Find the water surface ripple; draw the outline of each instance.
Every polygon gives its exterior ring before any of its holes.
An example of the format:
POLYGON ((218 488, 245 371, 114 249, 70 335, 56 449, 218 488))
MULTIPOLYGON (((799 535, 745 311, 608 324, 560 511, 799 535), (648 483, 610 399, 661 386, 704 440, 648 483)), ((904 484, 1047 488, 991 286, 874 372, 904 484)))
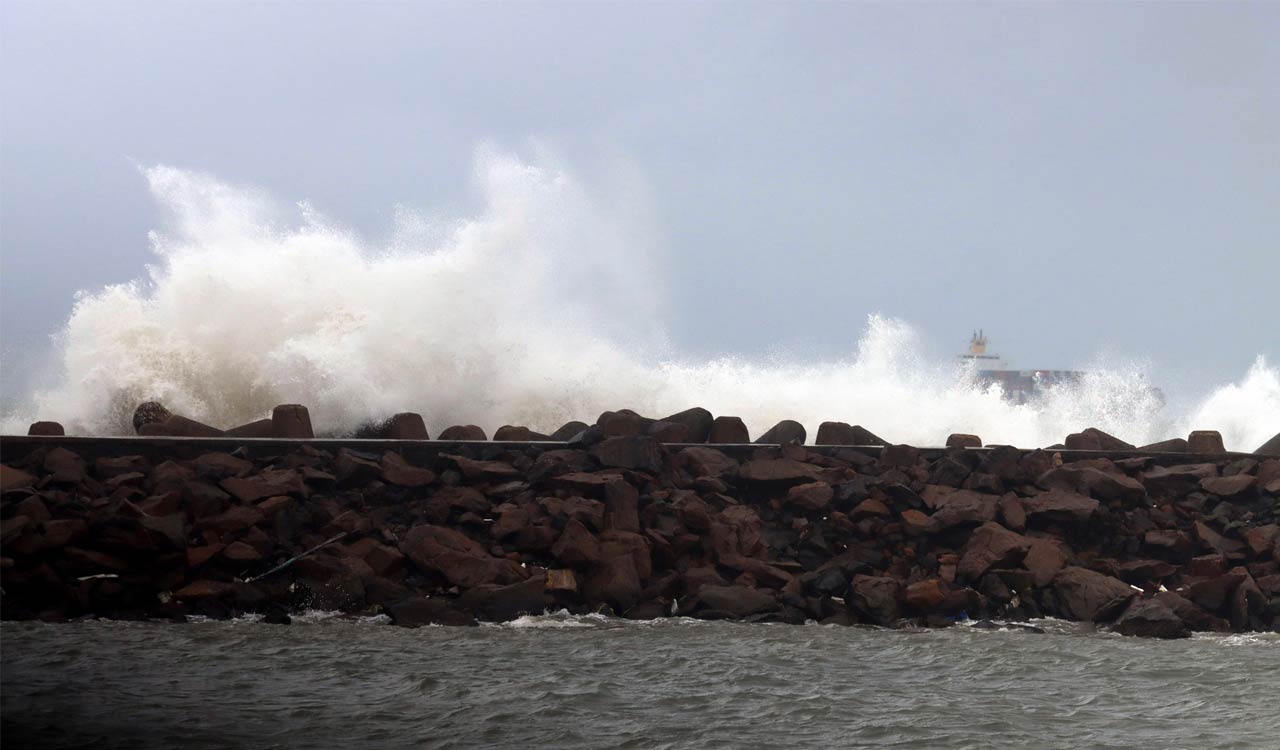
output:
POLYGON ((400 629, 368 620, 316 617, 288 627, 241 621, 170 625, 95 621, 61 625, 7 622, 3 626, 3 739, 11 747, 500 748, 548 747, 573 748, 914 747, 941 748, 1280 748, 1280 635, 1213 636, 1170 642, 1125 638, 1052 623, 1047 634, 955 628, 924 632, 669 621, 638 623, 549 615, 498 627, 400 629))

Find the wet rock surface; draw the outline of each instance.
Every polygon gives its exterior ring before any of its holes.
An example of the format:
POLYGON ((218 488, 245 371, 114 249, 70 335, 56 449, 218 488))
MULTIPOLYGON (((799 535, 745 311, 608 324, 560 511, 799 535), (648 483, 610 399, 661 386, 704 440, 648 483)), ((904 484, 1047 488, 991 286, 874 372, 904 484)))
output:
MULTIPOLYGON (((258 445, 223 440, 127 445, 52 437, 26 442, 7 438, 0 474, 2 609, 4 618, 61 621, 91 615, 125 619, 222 618, 257 612, 283 622, 290 612, 316 607, 387 616, 405 626, 503 621, 552 608, 646 619, 674 615, 750 621, 942 626, 958 619, 1023 619, 1046 616, 1105 624, 1124 634, 1169 638, 1197 631, 1265 631, 1280 628, 1280 536, 1276 458, 1228 456, 1179 464, 1177 454, 1113 456, 976 448, 967 440, 942 451, 906 446, 809 448, 778 435, 754 445, 687 445, 729 428, 700 409, 654 421, 625 411, 602 414, 591 443, 454 444, 426 449, 299 440, 258 445)), ((283 408, 274 415, 289 431, 309 432, 305 412, 283 408)), ((420 420, 400 415, 397 437, 422 433, 420 420)), ((825 424, 823 439, 835 439, 855 428, 825 424)), ((1094 431, 1081 439, 1102 443, 1111 437, 1094 431)))

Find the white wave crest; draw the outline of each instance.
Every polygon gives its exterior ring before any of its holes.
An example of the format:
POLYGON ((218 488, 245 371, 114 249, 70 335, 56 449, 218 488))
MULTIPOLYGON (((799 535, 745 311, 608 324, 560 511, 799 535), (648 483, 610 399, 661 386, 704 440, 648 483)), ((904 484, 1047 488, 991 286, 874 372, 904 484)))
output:
POLYGON ((441 222, 401 209, 391 238, 376 243, 334 225, 307 206, 284 212, 260 191, 233 187, 206 175, 160 166, 144 170, 153 194, 173 219, 165 231, 151 234, 156 261, 141 279, 80 294, 58 342, 58 371, 2 421, 4 432, 22 432, 33 418, 60 420, 72 434, 128 434, 131 409, 143 400, 159 400, 176 412, 225 428, 262 418, 278 403, 306 403, 318 432, 337 433, 400 410, 421 412, 433 434, 451 424, 523 424, 546 432, 571 419, 591 420, 603 410, 627 407, 656 417, 696 405, 742 417, 756 433, 785 418, 799 420, 812 432, 825 419, 862 424, 896 443, 939 444, 951 432, 978 433, 988 442, 1042 447, 1086 426, 1096 426, 1137 444, 1186 434, 1192 428, 1221 430, 1229 448, 1250 451, 1280 429, 1280 375, 1260 357, 1241 382, 1220 386, 1186 414, 1162 414, 1158 398, 1132 368, 1103 369, 1032 404, 1013 405, 950 363, 926 361, 910 325, 873 315, 850 357, 824 362, 680 359, 667 350, 660 317, 662 285, 648 265, 655 251, 640 212, 627 199, 607 203, 587 193, 555 164, 528 164, 490 150, 480 150, 475 175, 484 206, 471 219, 441 222))

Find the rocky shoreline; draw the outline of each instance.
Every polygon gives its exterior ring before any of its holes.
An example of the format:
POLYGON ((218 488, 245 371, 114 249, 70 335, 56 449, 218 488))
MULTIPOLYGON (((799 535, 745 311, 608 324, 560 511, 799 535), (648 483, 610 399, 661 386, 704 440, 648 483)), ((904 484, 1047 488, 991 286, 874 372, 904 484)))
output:
POLYGON ((701 409, 651 421, 630 412, 607 412, 593 426, 573 422, 572 435, 506 434, 503 442, 428 441, 420 420, 401 416, 367 440, 315 440, 300 406, 283 410, 295 434, 275 435, 262 423, 257 436, 162 437, 175 430, 141 425, 139 438, 67 438, 49 426, 0 440, 1 614, 6 619, 230 617, 255 612, 281 624, 301 608, 387 614, 396 625, 466 625, 561 609, 647 619, 673 615, 766 622, 944 626, 959 619, 1056 617, 1101 624, 1123 634, 1182 638, 1194 631, 1280 631, 1280 457, 1226 453, 1210 432, 1140 451, 1094 429, 1071 436, 1063 449, 982 448, 976 436, 953 436, 947 449, 871 444, 863 428, 825 422, 816 442, 865 443, 804 446, 803 426, 781 423, 754 444, 711 434, 719 421, 701 409))

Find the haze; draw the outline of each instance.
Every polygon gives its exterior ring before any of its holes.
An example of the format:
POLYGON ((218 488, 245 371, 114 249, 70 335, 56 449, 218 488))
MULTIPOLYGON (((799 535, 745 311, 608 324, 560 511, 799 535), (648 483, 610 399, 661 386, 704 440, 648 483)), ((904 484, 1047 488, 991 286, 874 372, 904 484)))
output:
POLYGON ((398 204, 436 213, 467 210, 476 144, 564 160, 591 190, 637 186, 659 248, 664 322, 676 349, 694 355, 789 350, 820 357, 847 353, 871 312, 901 318, 916 326, 940 357, 962 350, 972 328, 983 327, 1014 367, 1078 367, 1105 353, 1147 361, 1165 389, 1203 388, 1240 377, 1259 353, 1280 360, 1280 254, 1280 4, 594 4, 8 3, 2 5, 0 180, 0 334, 6 398, 27 376, 70 310, 76 291, 139 278, 152 260, 146 234, 161 221, 138 166, 163 163, 262 188, 286 201, 303 200, 363 233, 385 233, 398 204))

